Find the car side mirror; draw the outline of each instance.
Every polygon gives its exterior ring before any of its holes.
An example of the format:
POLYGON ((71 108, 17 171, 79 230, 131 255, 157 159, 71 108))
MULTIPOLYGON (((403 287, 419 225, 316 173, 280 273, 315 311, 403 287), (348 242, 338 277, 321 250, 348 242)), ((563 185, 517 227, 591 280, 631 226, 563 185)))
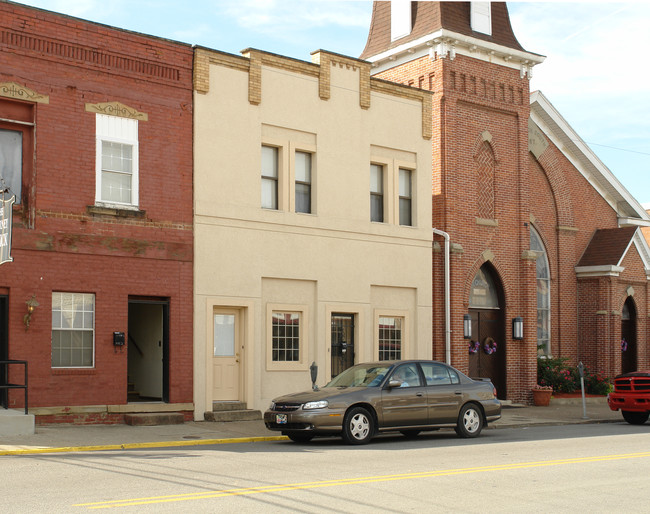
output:
POLYGON ((395 379, 391 379, 388 384, 388 389, 397 388, 401 387, 402 383, 400 380, 395 379))

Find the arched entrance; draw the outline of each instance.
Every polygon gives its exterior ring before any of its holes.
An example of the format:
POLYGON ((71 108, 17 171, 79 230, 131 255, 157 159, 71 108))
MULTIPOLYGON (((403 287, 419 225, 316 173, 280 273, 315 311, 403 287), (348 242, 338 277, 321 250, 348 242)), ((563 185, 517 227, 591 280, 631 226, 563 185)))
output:
POLYGON ((490 378, 497 390, 497 394, 500 399, 504 399, 506 395, 506 360, 504 310, 504 300, 503 289, 499 278, 492 266, 487 262, 479 270, 473 280, 470 293, 469 312, 472 322, 472 336, 471 341, 474 345, 475 352, 470 350, 469 361, 469 372, 472 377, 490 378))
POLYGON ((627 373, 637 371, 636 317, 636 308, 632 297, 628 297, 625 302, 622 310, 621 333, 622 338, 621 343, 621 367, 622 373, 627 373))

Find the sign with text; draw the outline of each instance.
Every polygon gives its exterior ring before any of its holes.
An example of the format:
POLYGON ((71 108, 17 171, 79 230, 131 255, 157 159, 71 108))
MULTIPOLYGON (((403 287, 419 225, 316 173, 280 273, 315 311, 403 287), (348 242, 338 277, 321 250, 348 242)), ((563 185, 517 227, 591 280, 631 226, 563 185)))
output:
POLYGON ((4 200, 4 194, 0 203, 0 265, 4 263, 13 261, 11 254, 11 242, 13 205, 15 200, 14 196, 7 200, 4 200))

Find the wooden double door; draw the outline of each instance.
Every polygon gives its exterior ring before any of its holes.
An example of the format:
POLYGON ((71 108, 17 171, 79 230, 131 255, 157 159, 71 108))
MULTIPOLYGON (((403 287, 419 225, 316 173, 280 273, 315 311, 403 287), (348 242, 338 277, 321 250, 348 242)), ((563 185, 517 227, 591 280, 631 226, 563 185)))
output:
POLYGON ((469 309, 472 322, 472 336, 471 341, 479 343, 477 351, 469 354, 469 373, 471 378, 490 378, 497 391, 498 398, 505 399, 506 395, 506 365, 505 328, 501 309, 469 309))

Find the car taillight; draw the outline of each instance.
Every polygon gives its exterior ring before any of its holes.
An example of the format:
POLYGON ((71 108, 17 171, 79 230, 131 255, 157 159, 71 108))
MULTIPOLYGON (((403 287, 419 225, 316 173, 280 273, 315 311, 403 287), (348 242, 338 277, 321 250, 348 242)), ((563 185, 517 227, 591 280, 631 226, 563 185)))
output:
POLYGON ((497 397, 497 392, 496 387, 493 386, 493 395, 496 399, 497 397))

